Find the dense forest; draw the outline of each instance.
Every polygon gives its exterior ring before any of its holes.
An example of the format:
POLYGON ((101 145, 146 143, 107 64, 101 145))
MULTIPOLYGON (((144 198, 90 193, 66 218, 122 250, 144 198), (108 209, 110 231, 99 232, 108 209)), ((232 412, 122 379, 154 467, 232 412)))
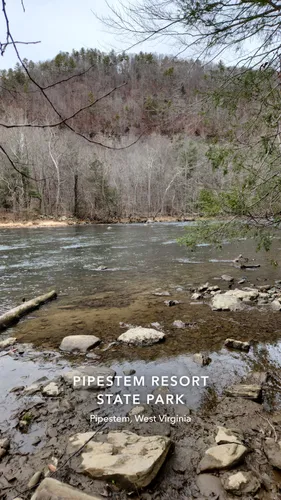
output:
MULTIPOLYGON (((180 217, 200 212, 205 203, 214 208, 213 197, 233 185, 237 173, 233 167, 223 174, 212 167, 210 144, 228 140, 233 131, 228 112, 223 107, 217 108, 211 99, 206 107, 206 93, 220 89, 222 74, 229 70, 221 64, 202 65, 200 61, 186 60, 146 53, 131 55, 104 54, 96 50, 82 50, 69 53, 59 53, 53 60, 36 63, 25 60, 31 79, 19 64, 13 69, 2 70, 0 80, 0 122, 7 125, 28 124, 28 127, 11 128, 1 127, 1 140, 19 171, 14 171, 5 156, 0 157, 0 210, 28 217, 42 215, 59 217, 64 215, 93 220, 109 220, 114 218, 143 216, 148 217, 172 215, 180 217), (57 117, 42 94, 32 82, 32 78, 46 89, 46 93, 63 116, 77 115, 68 121, 78 133, 74 134, 63 123, 58 127, 35 128, 31 126, 57 122, 57 117), (79 133, 98 143, 104 143, 104 147, 86 141, 79 133)), ((247 99, 241 100, 238 112, 241 124, 248 119, 251 107, 247 99)))

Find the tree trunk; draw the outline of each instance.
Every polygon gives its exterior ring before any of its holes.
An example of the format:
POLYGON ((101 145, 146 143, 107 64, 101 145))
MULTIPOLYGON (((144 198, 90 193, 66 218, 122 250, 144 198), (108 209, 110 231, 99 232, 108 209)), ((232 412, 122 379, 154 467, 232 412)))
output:
POLYGON ((1 316, 0 317, 0 331, 6 329, 10 326, 18 322, 21 317, 38 308, 43 304, 57 297, 57 293, 53 290, 53 291, 47 293, 29 301, 24 303, 23 304, 12 309, 1 316))
POLYGON ((79 216, 78 198, 78 174, 75 174, 74 179, 74 209, 73 213, 74 217, 78 218, 79 216))

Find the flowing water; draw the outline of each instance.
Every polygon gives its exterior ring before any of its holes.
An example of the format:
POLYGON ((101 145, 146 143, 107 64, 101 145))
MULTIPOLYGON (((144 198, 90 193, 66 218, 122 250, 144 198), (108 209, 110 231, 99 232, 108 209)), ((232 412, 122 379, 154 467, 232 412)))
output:
MULTIPOLYGON (((209 375, 209 386, 220 390, 246 373, 254 365, 257 369, 261 356, 275 362, 280 358, 281 314, 253 308, 243 312, 213 312, 208 304, 191 304, 189 288, 207 282, 221 285, 220 275, 227 273, 237 279, 246 278, 245 285, 271 283, 280 278, 280 269, 272 266, 271 259, 279 260, 281 241, 275 238, 270 255, 255 250, 255 243, 251 240, 226 241, 219 250, 207 245, 199 245, 194 252, 178 244, 176 239, 184 235, 186 223, 158 223, 147 225, 82 226, 46 229, 0 229, 0 314, 19 304, 23 298, 27 300, 53 289, 58 292, 58 299, 30 315, 0 337, 15 335, 22 343, 30 342, 36 347, 38 355, 0 357, 0 371, 6 375, 0 379, 0 404, 7 409, 2 414, 2 421, 12 414, 15 402, 11 394, 6 398, 7 392, 16 385, 28 385, 44 374, 50 378, 73 364, 85 363, 84 357, 62 357, 55 363, 48 358, 48 350, 57 351, 62 337, 72 334, 95 334, 103 341, 94 351, 100 355, 100 363, 111 366, 120 374, 125 369, 132 368, 140 375, 209 375), (119 322, 148 327, 152 322, 159 322, 166 334, 165 342, 149 347, 125 347, 118 344, 110 346, 124 330, 120 327, 119 322), (254 340, 254 347, 249 354, 231 352, 223 348, 224 339, 231 336, 243 340, 254 340), (258 270, 241 270, 233 267, 233 260, 240 253, 262 265, 258 270), (213 362, 206 367, 200 367, 193 360, 193 354, 201 350, 208 352, 213 362), (163 303, 167 297, 152 294, 157 289, 170 292, 170 298, 181 301, 177 306, 168 307, 163 303), (182 330, 172 327, 175 320, 190 322, 192 327, 182 330)), ((184 390, 187 405, 191 408, 198 408, 205 394, 203 390, 189 387, 184 390)))

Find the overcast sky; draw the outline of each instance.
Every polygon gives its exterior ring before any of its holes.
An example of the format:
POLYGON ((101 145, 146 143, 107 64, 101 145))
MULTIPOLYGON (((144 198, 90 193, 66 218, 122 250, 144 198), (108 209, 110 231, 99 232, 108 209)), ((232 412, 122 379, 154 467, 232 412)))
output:
MULTIPOLYGON (((95 48, 107 52, 113 49, 118 52, 131 45, 131 41, 117 39, 114 35, 107 32, 105 27, 93 15, 92 10, 101 15, 105 15, 109 12, 105 0, 24 0, 25 10, 24 14, 21 4, 21 0, 6 0, 6 7, 10 22, 10 30, 15 40, 26 41, 42 41, 37 45, 19 45, 21 56, 36 62, 40 60, 52 59, 58 52, 63 51, 70 52, 74 49, 87 48, 95 48)), ((134 52, 144 50, 162 54, 171 54, 175 55, 178 51, 178 47, 173 46, 163 41, 149 41, 145 45, 135 47, 134 52)), ((0 57, 0 69, 14 67, 17 61, 13 48, 9 47, 5 53, 4 57, 0 57)), ((0 11, 0 41, 5 42, 5 25, 3 15, 0 11)), ((232 58, 227 55, 221 58, 230 62, 232 58)), ((110 4, 118 4, 118 0, 109 0, 110 4)), ((195 54, 185 53, 186 57, 191 57, 195 54)), ((126 2, 132 0, 122 0, 126 2)))

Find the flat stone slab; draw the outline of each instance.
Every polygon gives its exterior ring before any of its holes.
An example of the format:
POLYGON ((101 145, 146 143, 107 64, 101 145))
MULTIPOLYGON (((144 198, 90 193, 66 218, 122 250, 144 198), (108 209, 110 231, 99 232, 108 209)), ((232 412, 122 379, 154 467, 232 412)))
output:
MULTIPOLYGON (((115 480, 122 488, 131 489, 142 488, 150 484, 155 477, 164 462, 171 444, 170 438, 163 436, 140 436, 128 431, 114 431, 103 435, 99 435, 99 442, 91 441, 88 443, 81 454, 80 460, 81 462, 78 471, 87 474, 93 478, 105 480, 115 480)), ((69 443, 67 453, 71 454, 79 449, 94 433, 88 433, 77 434, 69 439, 69 443)))
POLYGON ((116 372, 110 368, 97 366, 82 366, 74 370, 61 374, 66 384, 71 385, 75 389, 91 389, 93 390, 104 389, 107 387, 112 385, 111 381, 115 378, 116 372))
POLYGON ((223 426, 218 426, 218 432, 215 439, 217 445, 225 444, 229 443, 242 444, 243 438, 243 434, 240 430, 236 429, 221 427, 223 426))
POLYGON ((247 352, 250 350, 250 343, 248 342, 239 341, 237 340, 228 338, 228 339, 225 340, 224 345, 227 347, 240 350, 247 352))
POLYGON ((128 344, 143 345, 150 345, 158 342, 165 339, 165 335, 163 332, 150 328, 136 327, 128 330, 119 336, 118 339, 120 341, 128 344))
POLYGON ((257 401, 261 399, 261 393, 262 389, 261 385, 256 385, 236 384, 238 385, 234 385, 228 389, 225 390, 225 394, 228 396, 233 397, 241 397, 247 399, 254 400, 252 401, 257 401))
POLYGON ((264 451, 269 461, 272 466, 281 470, 281 441, 275 442, 274 438, 267 438, 264 443, 264 451))
POLYGON ((259 490, 261 485, 258 479, 254 476, 252 472, 240 471, 228 477, 227 479, 223 480, 223 485, 226 491, 230 492, 235 495, 240 496, 247 494, 255 494, 259 490))
POLYGON ((100 339, 92 335, 74 335, 72 336, 68 336, 63 339, 60 345, 60 350, 64 351, 65 352, 72 352, 76 351, 84 353, 86 353, 88 349, 89 349, 97 345, 100 341, 100 339))
POLYGON ((230 443, 232 444, 225 444, 209 448, 205 453, 205 455, 199 464, 197 472, 200 473, 200 472, 227 469, 241 462, 248 451, 246 447, 240 444, 230 443))
POLYGON ((89 495, 82 492, 66 484, 51 478, 45 478, 37 489, 31 500, 102 500, 102 497, 95 495, 89 495))

